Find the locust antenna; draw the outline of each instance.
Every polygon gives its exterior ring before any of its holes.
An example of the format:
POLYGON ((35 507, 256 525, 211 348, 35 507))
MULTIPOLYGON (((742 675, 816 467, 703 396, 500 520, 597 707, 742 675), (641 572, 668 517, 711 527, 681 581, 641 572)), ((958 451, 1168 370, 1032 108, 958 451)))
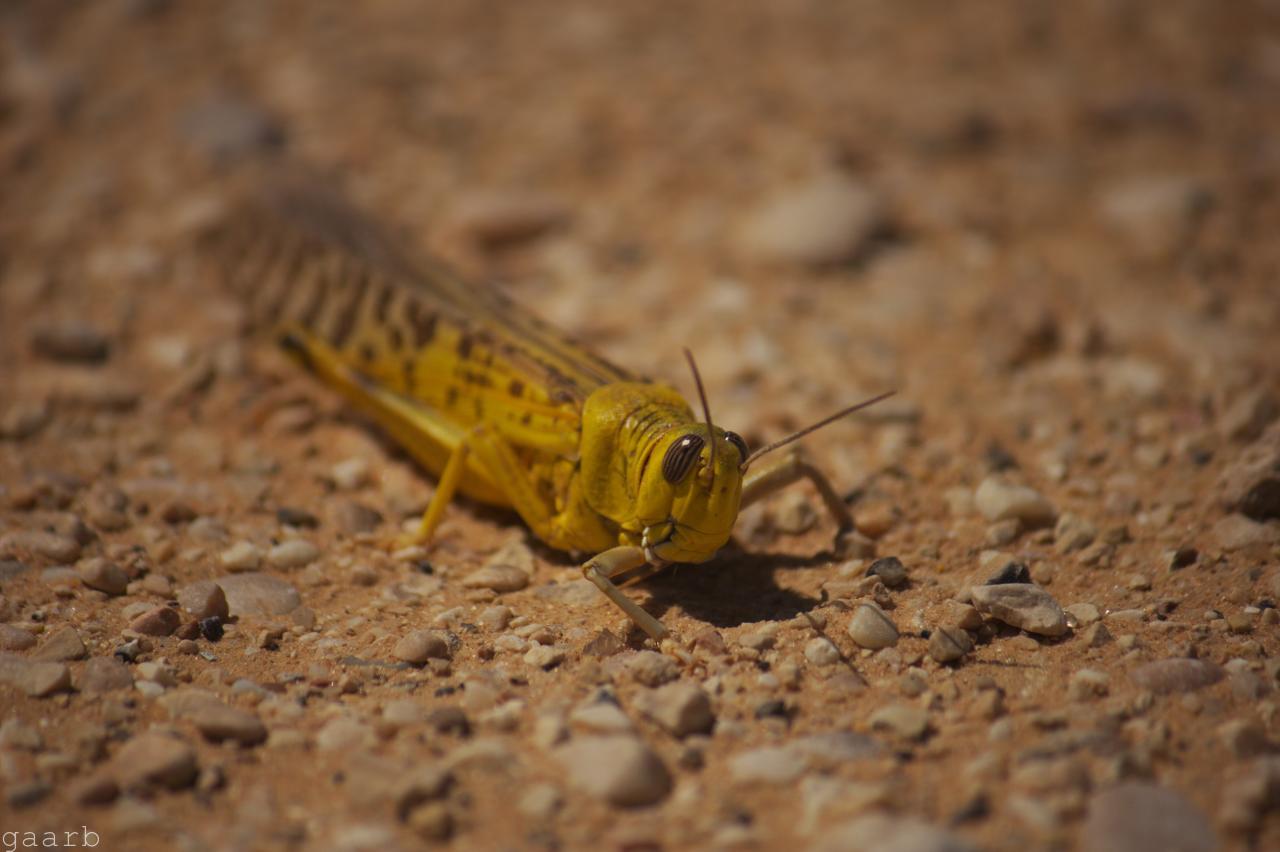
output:
POLYGON ((745 472, 756 459, 779 448, 795 441, 854 412, 872 405, 894 395, 896 391, 891 390, 843 409, 823 419, 788 436, 761 447, 750 454, 742 464, 740 470, 745 472))
POLYGON ((716 440, 713 430, 711 417, 705 389, 693 356, 689 348, 684 347, 683 351, 692 372, 703 410, 708 431, 708 441, 710 445, 709 470, 714 477, 716 454, 716 440))

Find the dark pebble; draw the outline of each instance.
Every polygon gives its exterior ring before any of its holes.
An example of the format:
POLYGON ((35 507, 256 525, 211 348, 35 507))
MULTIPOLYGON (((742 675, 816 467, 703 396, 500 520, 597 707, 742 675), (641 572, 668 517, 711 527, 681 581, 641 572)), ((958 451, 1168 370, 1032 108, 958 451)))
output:
POLYGON ((779 699, 771 699, 763 702, 756 707, 754 712, 755 718, 759 719, 772 718, 781 718, 786 719, 790 716, 785 702, 779 699))
POLYGON ((457 707, 443 707, 435 710, 430 713, 427 720, 430 725, 440 732, 454 734, 461 736, 469 736, 471 729, 470 722, 464 711, 457 707))
POLYGON ((1189 566, 1195 563, 1198 557, 1198 553, 1197 549, 1187 546, 1181 546, 1175 551, 1170 562, 1170 570, 1177 570, 1189 566))
POLYGON ((144 651, 140 642, 136 639, 125 643, 117 648, 113 653, 115 657, 125 662, 130 663, 136 662, 138 658, 144 651))
POLYGON ((45 326, 36 330, 32 339, 32 346, 35 353, 45 358, 56 361, 86 363, 100 363, 108 357, 110 348, 108 338, 95 328, 86 324, 77 322, 64 322, 45 326))
POLYGON ((199 623, 199 632, 206 639, 211 642, 217 642, 223 637, 224 633, 223 620, 217 616, 213 616, 208 618, 202 619, 199 623))
POLYGON ((1033 582, 1027 566, 1019 562, 1009 562, 1001 570, 987 580, 984 585, 1025 584, 1029 584, 1033 582))
POLYGON ((319 519, 313 514, 305 510, 298 508, 281 506, 276 511, 277 519, 280 523, 291 526, 312 529, 319 527, 319 519))
POLYGON ((907 583, 907 574, 904 564, 896 557, 890 556, 875 560, 866 571, 866 576, 879 576, 886 586, 890 588, 899 588, 907 583))

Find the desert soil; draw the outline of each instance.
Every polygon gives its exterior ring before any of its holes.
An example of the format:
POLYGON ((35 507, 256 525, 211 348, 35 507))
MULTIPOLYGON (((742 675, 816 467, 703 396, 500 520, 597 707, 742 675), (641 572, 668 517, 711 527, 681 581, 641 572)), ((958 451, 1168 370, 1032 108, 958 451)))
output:
POLYGON ((4 832, 96 831, 104 849, 946 849, 1280 849, 1279 583, 1280 579, 1280 15, 1268 2, 892 3, 278 3, 49 0, 5 5, 0 15, 0 821, 4 832), (253 336, 196 237, 235 212, 238 196, 282 163, 301 164, 386 222, 402 239, 507 292, 613 361, 694 394, 680 347, 697 353, 716 420, 757 446, 868 394, 897 388, 896 398, 812 436, 804 446, 851 504, 860 532, 840 537, 810 485, 800 484, 741 515, 736 540, 711 564, 679 567, 628 591, 676 635, 664 655, 581 579, 574 559, 539 545, 511 514, 457 502, 430 549, 393 544, 432 495, 432 479, 334 395, 253 336))

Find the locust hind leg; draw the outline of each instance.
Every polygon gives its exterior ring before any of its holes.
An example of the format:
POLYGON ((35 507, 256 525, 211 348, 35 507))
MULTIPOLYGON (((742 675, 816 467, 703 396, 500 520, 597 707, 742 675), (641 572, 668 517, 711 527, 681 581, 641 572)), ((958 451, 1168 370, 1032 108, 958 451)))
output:
POLYGON ((741 506, 746 507, 802 479, 806 479, 813 484, 838 527, 838 534, 854 529, 855 524, 851 513, 825 474, 811 463, 798 448, 793 448, 777 460, 749 473, 744 481, 741 498, 741 506))

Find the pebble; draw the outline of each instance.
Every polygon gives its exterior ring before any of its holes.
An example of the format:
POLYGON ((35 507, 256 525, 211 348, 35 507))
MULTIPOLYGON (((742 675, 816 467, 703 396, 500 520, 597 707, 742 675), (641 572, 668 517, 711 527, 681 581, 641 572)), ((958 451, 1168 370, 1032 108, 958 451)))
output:
POLYGON ((928 647, 928 653, 937 662, 945 664, 957 661, 973 650, 973 641, 966 631, 956 627, 943 626, 934 629, 930 636, 928 647))
POLYGON ((490 632, 500 632, 506 628, 514 616, 513 610, 509 607, 502 605, 488 606, 477 616, 477 624, 490 632))
POLYGON ((77 574, 84 585, 112 596, 117 596, 125 594, 129 583, 128 575, 117 564, 101 558, 91 558, 80 563, 77 567, 77 574))
POLYGON ((181 739, 158 732, 145 732, 134 737, 123 746, 111 762, 113 773, 121 788, 128 790, 143 790, 156 787, 178 790, 191 786, 195 782, 198 771, 198 766, 195 753, 188 744, 181 739))
POLYGON ((467 736, 471 733, 471 723, 463 708, 452 706, 444 706, 432 710, 428 713, 426 723, 440 733, 467 736))
POLYGON ((189 721, 205 739, 216 743, 231 741, 243 746, 255 746, 267 740, 267 729, 257 715, 248 711, 227 705, 214 695, 194 690, 181 690, 163 700, 172 717, 189 721))
POLYGON ((1065 554, 1084 549, 1094 542, 1098 534, 1097 527, 1090 521, 1072 513, 1067 512, 1059 516, 1054 528, 1054 541, 1055 549, 1060 553, 1065 554))
POLYGON ((610 701, 594 701, 575 707, 569 716, 569 722, 576 727, 600 734, 622 734, 634 731, 634 724, 618 705, 610 701))
POLYGON ((79 671, 75 680, 76 688, 82 692, 91 693, 102 693, 122 689, 127 689, 133 686, 134 679, 130 668, 115 657, 91 657, 79 671))
POLYGON ((867 569, 866 576, 878 576, 887 588, 898 589, 904 587, 907 583, 908 577, 906 569, 902 562, 896 557, 891 556, 875 560, 867 569))
POLYGON ((370 726, 356 719, 345 717, 338 717, 327 722, 316 735, 316 748, 322 751, 338 751, 343 752, 371 747, 375 741, 374 732, 370 726))
POLYGON ((1239 457, 1225 467, 1218 481, 1223 503, 1228 510, 1236 511, 1255 521, 1265 521, 1280 517, 1280 421, 1269 426, 1260 438, 1246 447, 1239 457))
POLYGON ((214 580, 222 589, 226 598, 230 614, 234 616, 268 616, 289 614, 301 605, 301 599, 297 590, 286 581, 266 574, 252 572, 224 576, 214 580))
POLYGON ((1217 422, 1217 429, 1223 437, 1233 441, 1251 441, 1259 438, 1268 425, 1280 418, 1280 400, 1271 390, 1264 388, 1252 388, 1241 393, 1220 415, 1217 422))
POLYGON ((516 804, 517 809, 520 814, 532 820, 543 821, 551 819, 563 806, 564 798, 559 789, 548 783, 535 783, 525 788, 516 804))
POLYGON ((523 659, 526 664, 544 669, 551 669, 558 665, 566 659, 566 650, 558 646, 535 645, 525 653, 523 659))
POLYGON ((672 778, 662 761, 642 741, 630 736, 589 736, 575 739, 556 749, 556 756, 567 772, 570 782, 584 792, 619 807, 634 807, 654 804, 666 797, 672 788, 672 778))
POLYGON ((880 607, 873 603, 863 602, 858 605, 847 627, 848 634, 860 647, 873 650, 891 647, 897 643, 899 636, 897 628, 880 607))
POLYGON ((261 551, 249 541, 240 541, 228 548, 220 554, 219 559, 224 568, 233 572, 243 572, 254 571, 259 567, 261 560, 261 551))
POLYGON ((68 787, 68 795, 71 800, 82 806, 95 806, 108 804, 116 800, 120 792, 118 783, 109 771, 103 770, 77 780, 68 787))
POLYGON ((1110 678, 1107 673, 1094 669, 1084 668, 1073 673, 1068 683, 1068 694, 1071 699, 1077 701, 1084 701, 1109 694, 1110 678))
POLYGON ((758 783, 780 785, 792 783, 801 777, 809 766, 809 756, 799 749, 787 746, 766 746, 747 751, 734 756, 729 762, 730 777, 736 782, 742 784, 751 784, 758 783))
POLYGON ((1088 804, 1088 812, 1080 833, 1081 852, 1145 852, 1150 849, 1171 852, 1214 852, 1219 845, 1211 824, 1194 804, 1178 792, 1145 781, 1129 781, 1094 793, 1088 804))
POLYGON ((87 650, 81 638, 76 630, 69 626, 64 626, 50 634, 37 651, 31 655, 30 659, 43 662, 62 662, 83 659, 87 654, 87 650))
POLYGON ((143 635, 160 637, 172 635, 180 625, 180 617, 177 611, 167 606, 157 606, 149 609, 131 620, 128 626, 130 630, 143 635))
POLYGON ((1034 584, 1009 584, 976 586, 971 590, 973 604, 979 611, 1026 632, 1053 637, 1064 635, 1068 630, 1065 614, 1055 599, 1047 592, 1034 584))
POLYGON ((677 681, 657 688, 641 696, 639 703, 641 711, 654 720, 670 734, 681 738, 694 734, 709 733, 716 722, 710 698, 699 685, 686 681, 677 681))
POLYGON ((200 620, 213 617, 224 619, 228 618, 230 611, 226 596, 221 586, 210 579, 189 584, 179 589, 177 593, 177 600, 180 606, 196 619, 200 620))
POLYGON ((490 191, 472 192, 463 198, 453 214, 454 226, 467 238, 487 248, 493 249, 531 240, 563 224, 568 218, 568 210, 562 203, 551 197, 528 191, 490 191))
POLYGON ((633 678, 639 683, 648 687, 656 687, 675 680, 679 677, 680 673, 679 667, 675 660, 668 656, 654 651, 640 651, 627 662, 627 669, 633 678))
POLYGON ((763 261, 810 266, 822 266, 847 262, 855 259, 875 233, 885 225, 885 212, 881 197, 867 186, 842 173, 830 172, 781 190, 760 203, 743 218, 737 237, 738 248, 746 255, 763 261))
POLYGON ((1102 220, 1126 239, 1132 249, 1144 258, 1159 259, 1174 253, 1190 235, 1191 229, 1213 198, 1200 179, 1187 175, 1169 174, 1132 176, 1118 181, 1099 198, 1099 213, 1102 220))
POLYGON ((362 457, 352 457, 335 464, 330 470, 329 475, 330 479, 339 490, 346 491, 358 490, 368 484, 370 480, 370 468, 368 462, 362 457))
POLYGON ((1268 738, 1266 729, 1254 719, 1235 719, 1218 726, 1217 733, 1220 740, 1229 751, 1238 759, 1248 759, 1274 752, 1276 747, 1268 738))
POLYGON ((6 535, 0 542, 0 553, 27 551, 54 564, 63 565, 74 563, 81 555, 83 545, 72 536, 41 530, 21 530, 6 535))
POLYGON ((373 532, 379 527, 383 520, 383 515, 374 509, 354 500, 339 500, 330 507, 330 518, 338 530, 349 535, 353 535, 373 532))
POLYGON ((1098 622, 1101 618, 1101 613, 1096 605, 1089 603, 1076 603, 1064 608, 1065 612, 1074 618, 1079 626, 1087 626, 1098 622))
POLYGON ((498 593, 506 593, 518 591, 525 588, 529 583, 529 575, 519 567, 503 564, 488 564, 472 572, 463 579, 463 586, 467 588, 486 588, 498 593))
POLYGON ((448 640, 438 632, 426 630, 417 630, 406 635, 397 642, 393 650, 393 656, 402 661, 417 665, 426 663, 430 659, 449 659, 451 655, 448 640))
POLYGON ((34 726, 27 724, 16 717, 10 717, 0 727, 0 748, 24 750, 34 752, 40 752, 44 747, 44 742, 38 730, 34 726))
POLYGON ((36 329, 32 337, 32 346, 34 353, 46 359, 61 362, 95 364, 106 360, 110 350, 110 339, 97 328, 80 321, 68 320, 44 325, 36 329))
POLYGON ((1225 552, 1230 552, 1257 545, 1268 545, 1280 543, 1280 531, 1275 524, 1258 522, 1238 513, 1231 513, 1218 520, 1211 530, 1210 535, 1219 548, 1225 552))
POLYGON ((1022 584, 1032 583, 1030 572, 1025 564, 1018 562, 1007 562, 1000 570, 985 581, 985 585, 1022 584))
POLYGON ((1133 670, 1130 675, 1131 680, 1140 687, 1158 694, 1168 694, 1190 692, 1212 685, 1223 679, 1225 673, 1222 668, 1210 662, 1188 658, 1172 658, 1147 663, 1133 670))
POLYGON ((820 636, 810 639, 806 644, 804 650, 804 657, 812 664, 818 666, 828 666, 833 665, 840 661, 841 657, 839 649, 832 641, 825 637, 820 636))
POLYGON ((825 831, 807 852, 852 852, 856 850, 874 850, 878 852, 975 852, 976 848, 962 838, 915 818, 875 814, 863 816, 825 831))
POLYGON ((290 539, 274 546, 266 553, 266 560, 269 565, 280 570, 286 570, 304 567, 317 559, 320 555, 319 549, 309 541, 302 539, 290 539))
POLYGON ((928 713, 920 707, 904 704, 893 704, 882 708, 871 714, 868 723, 872 730, 887 731, 905 740, 918 740, 923 738, 928 729, 929 721, 928 713))
POLYGON ((9 624, 0 623, 0 651, 20 651, 29 649, 35 646, 37 642, 36 638, 31 632, 9 624))
POLYGON ((277 520, 283 525, 299 528, 314 529, 319 526, 319 519, 312 513, 300 508, 285 506, 277 507, 276 514, 277 520))
POLYGON ((1036 528, 1053 523, 1058 513, 1052 503, 1031 487, 1012 483, 997 475, 990 475, 983 480, 975 491, 974 500, 976 508, 989 522, 1016 519, 1028 528, 1036 528))

